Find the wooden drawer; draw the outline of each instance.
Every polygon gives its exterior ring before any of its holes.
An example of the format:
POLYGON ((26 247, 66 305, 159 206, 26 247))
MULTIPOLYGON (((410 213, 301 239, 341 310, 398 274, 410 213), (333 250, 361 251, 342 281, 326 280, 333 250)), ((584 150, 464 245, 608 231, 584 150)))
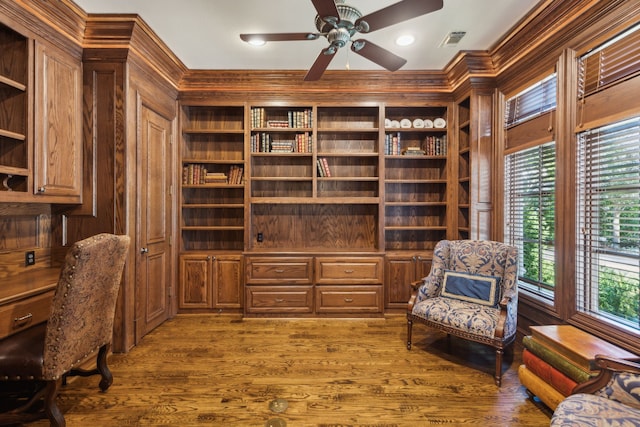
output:
POLYGON ((54 292, 54 290, 41 294, 0 307, 0 339, 27 328, 48 320, 54 292))
POLYGON ((289 257, 285 258, 273 257, 246 257, 246 283, 249 284, 311 284, 313 275, 312 270, 313 265, 311 257, 289 257))
POLYGON ((348 257, 344 258, 332 257, 317 257, 316 262, 317 284, 381 284, 383 280, 383 257, 348 257))
POLYGON ((358 286, 316 286, 316 313, 382 313, 383 309, 383 296, 382 285, 362 285, 358 286))
POLYGON ((294 314, 309 313, 313 313, 313 295, 312 286, 246 286, 246 297, 245 312, 248 314, 271 313, 279 313, 283 314, 290 313, 294 314))

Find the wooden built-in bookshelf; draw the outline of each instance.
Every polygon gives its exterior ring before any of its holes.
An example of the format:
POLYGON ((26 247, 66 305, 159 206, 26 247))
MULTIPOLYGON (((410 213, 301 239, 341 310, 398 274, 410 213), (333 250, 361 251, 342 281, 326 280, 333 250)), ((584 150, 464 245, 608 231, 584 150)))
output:
POLYGON ((245 116, 244 106, 212 106, 184 105, 182 109, 182 145, 181 160, 182 174, 181 197, 181 247, 182 251, 201 250, 242 251, 244 246, 245 166, 244 156, 245 146, 244 120, 245 116), (205 172, 215 176, 211 179, 206 179, 205 172))
POLYGON ((458 214, 457 223, 457 239, 468 239, 470 236, 470 167, 471 163, 470 154, 470 98, 466 97, 457 103, 457 131, 458 151, 457 168, 458 166, 457 189, 458 198, 457 205, 458 214))
POLYGON ((203 309, 214 306, 215 285, 206 280, 217 258, 225 254, 236 254, 238 261, 245 264, 244 285, 245 315, 351 315, 356 314, 381 315, 384 309, 394 309, 406 305, 409 282, 428 273, 435 244, 452 233, 450 218, 456 208, 450 187, 460 185, 460 180, 451 173, 451 162, 459 153, 450 149, 452 109, 448 102, 438 104, 388 106, 380 102, 361 105, 295 104, 182 105, 182 140, 181 235, 183 308, 203 309), (243 168, 245 178, 239 183, 214 181, 232 168, 243 168), (215 174, 209 181, 193 181, 193 169, 215 174))
POLYGON ((28 106, 29 63, 30 53, 28 39, 22 35, 5 26, 0 24, 0 191, 5 192, 3 198, 7 199, 9 192, 23 193, 29 192, 31 176, 31 164, 27 132, 29 111, 28 106))

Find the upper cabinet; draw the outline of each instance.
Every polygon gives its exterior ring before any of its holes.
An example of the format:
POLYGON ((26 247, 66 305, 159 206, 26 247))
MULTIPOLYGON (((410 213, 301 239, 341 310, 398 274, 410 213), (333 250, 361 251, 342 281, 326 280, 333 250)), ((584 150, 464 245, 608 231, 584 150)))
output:
POLYGON ((82 89, 81 58, 73 56, 58 48, 30 38, 0 23, 0 181, 0 202, 80 203, 82 182, 82 89))
POLYGON ((55 198, 64 203, 81 203, 82 179, 82 76, 80 62, 55 47, 36 42, 35 56, 36 82, 35 92, 34 155, 34 184, 36 194, 55 198))

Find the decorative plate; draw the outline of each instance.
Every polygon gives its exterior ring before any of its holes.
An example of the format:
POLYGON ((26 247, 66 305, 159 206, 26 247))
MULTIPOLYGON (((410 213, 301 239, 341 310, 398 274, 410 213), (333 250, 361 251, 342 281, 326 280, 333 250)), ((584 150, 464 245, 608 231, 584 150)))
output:
POLYGON ((385 118, 385 127, 387 128, 391 127, 391 120, 389 118, 385 118))
POLYGON ((400 121, 400 127, 403 128, 410 128, 412 124, 410 120, 405 118, 400 121))
POLYGON ((425 126, 425 124, 423 120, 421 119, 415 119, 413 122, 413 127, 416 128, 424 128, 425 126))
POLYGON ((424 127, 427 128, 432 128, 434 127, 434 123, 433 121, 429 119, 425 119, 424 121, 423 119, 424 127))
POLYGON ((390 127, 393 128, 399 128, 400 126, 400 122, 397 120, 392 120, 391 123, 390 127))
POLYGON ((433 123, 435 128, 442 128, 446 127, 446 121, 442 118, 436 118, 433 123))

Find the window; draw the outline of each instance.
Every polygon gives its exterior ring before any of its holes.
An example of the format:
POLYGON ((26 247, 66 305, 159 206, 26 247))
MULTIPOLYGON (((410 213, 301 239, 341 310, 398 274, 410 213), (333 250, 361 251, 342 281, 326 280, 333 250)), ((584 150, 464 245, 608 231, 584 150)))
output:
POLYGON ((578 310, 638 330, 640 298, 640 117, 589 130, 578 134, 577 207, 577 282, 578 310))
POLYGON ((543 297, 552 299, 555 281, 555 142, 549 142, 539 146, 523 150, 507 155, 505 162, 505 240, 519 249, 519 286, 543 297))
POLYGON ((579 63, 579 96, 584 97, 602 90, 620 81, 639 74, 640 70, 640 30, 640 25, 636 25, 595 49, 582 56, 579 63))
POLYGON ((520 93, 512 97, 507 101, 505 111, 505 126, 509 127, 538 116, 556 108, 556 74, 554 73, 537 83, 529 87, 520 93))
POLYGON ((505 106, 505 176, 504 199, 505 211, 504 238, 506 242, 517 247, 519 252, 519 287, 547 302, 554 300, 555 280, 555 225, 556 147, 552 127, 557 95, 557 74, 554 72, 542 78, 523 91, 508 99, 505 106), (541 122, 548 122, 550 126, 539 126, 541 122))

